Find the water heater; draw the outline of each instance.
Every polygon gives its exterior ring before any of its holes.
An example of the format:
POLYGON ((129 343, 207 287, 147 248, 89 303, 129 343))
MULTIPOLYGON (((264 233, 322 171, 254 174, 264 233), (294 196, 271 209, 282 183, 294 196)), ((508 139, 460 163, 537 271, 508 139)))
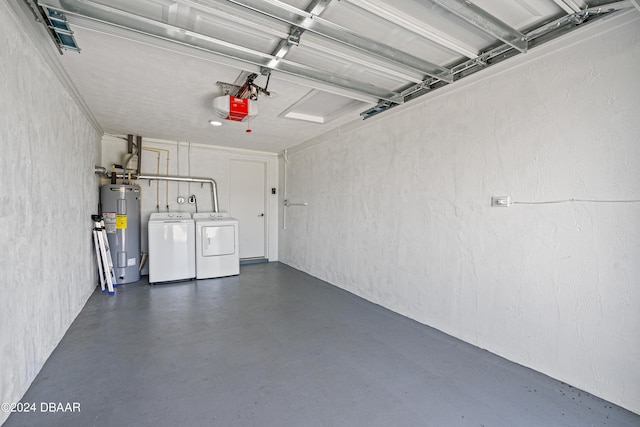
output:
POLYGON ((117 284, 121 284, 133 282, 140 280, 140 272, 139 268, 141 251, 140 246, 141 237, 140 232, 141 221, 140 206, 140 187, 136 185, 126 185, 108 184, 102 186, 100 197, 102 214, 104 221, 114 267, 117 284))

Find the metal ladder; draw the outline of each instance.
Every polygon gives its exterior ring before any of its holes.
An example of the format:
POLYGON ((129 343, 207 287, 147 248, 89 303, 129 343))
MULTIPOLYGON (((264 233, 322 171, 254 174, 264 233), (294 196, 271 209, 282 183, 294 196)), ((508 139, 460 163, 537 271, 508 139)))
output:
POLYGON ((91 215, 93 222, 94 220, 93 237, 94 243, 100 279, 102 293, 108 292, 111 296, 115 294, 115 288, 117 286, 113 264, 105 227, 103 219, 101 215, 91 215))

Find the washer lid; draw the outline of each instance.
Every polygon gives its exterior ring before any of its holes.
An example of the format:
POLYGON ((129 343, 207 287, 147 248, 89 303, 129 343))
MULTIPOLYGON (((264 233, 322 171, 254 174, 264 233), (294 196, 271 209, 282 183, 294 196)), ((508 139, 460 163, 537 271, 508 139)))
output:
POLYGON ((184 212, 165 212, 163 213, 152 213, 149 220, 152 221, 164 221, 171 220, 169 221, 184 220, 191 220, 191 214, 184 212))
POLYGON ((198 220, 206 219, 210 220, 231 219, 231 215, 227 212, 206 212, 202 213, 194 213, 193 215, 193 219, 198 220))

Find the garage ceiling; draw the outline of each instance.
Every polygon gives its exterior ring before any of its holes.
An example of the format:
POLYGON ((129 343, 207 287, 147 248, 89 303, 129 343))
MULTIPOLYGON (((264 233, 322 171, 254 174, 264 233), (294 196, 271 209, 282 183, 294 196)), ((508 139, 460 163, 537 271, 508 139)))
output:
POLYGON ((490 73, 490 66, 606 15, 637 7, 637 1, 533 0, 393 0, 59 0, 24 0, 41 19, 57 30, 49 30, 60 51, 62 66, 105 132, 274 152, 302 143, 347 122, 369 118, 479 71, 490 73), (254 83, 271 94, 258 94, 258 115, 247 123, 222 120, 222 126, 213 127, 208 122, 216 117, 211 104, 215 97, 234 93, 252 73, 256 75, 254 83), (74 42, 81 53, 74 52, 74 42))

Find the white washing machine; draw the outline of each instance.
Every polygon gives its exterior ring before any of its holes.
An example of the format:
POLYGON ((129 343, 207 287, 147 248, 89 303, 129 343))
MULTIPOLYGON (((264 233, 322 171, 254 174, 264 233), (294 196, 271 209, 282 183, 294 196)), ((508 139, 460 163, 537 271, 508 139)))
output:
POLYGON ((148 251, 149 273, 149 283, 183 280, 188 280, 195 277, 195 223, 190 214, 177 212, 175 213, 152 213, 148 223, 148 251))
POLYGON ((239 275, 239 248, 238 221, 227 213, 219 212, 217 213, 197 213, 193 215, 196 229, 196 279, 203 279, 239 275))

